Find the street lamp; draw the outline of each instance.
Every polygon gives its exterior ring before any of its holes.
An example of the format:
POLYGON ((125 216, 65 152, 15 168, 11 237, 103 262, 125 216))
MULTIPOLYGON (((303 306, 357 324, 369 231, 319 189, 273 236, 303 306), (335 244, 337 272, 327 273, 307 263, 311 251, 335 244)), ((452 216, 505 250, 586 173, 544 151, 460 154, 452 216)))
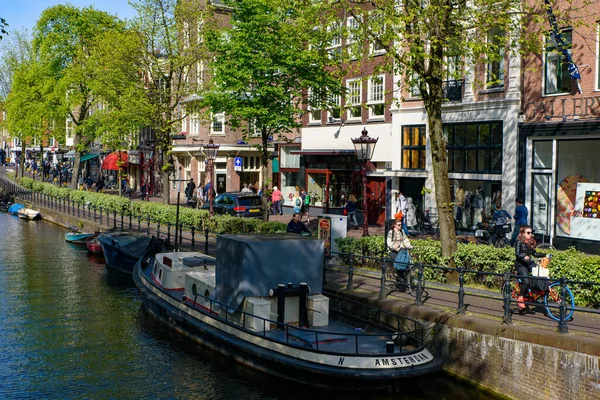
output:
POLYGON ((368 132, 365 127, 361 132, 362 136, 351 140, 355 148, 356 155, 361 166, 362 171, 363 193, 363 236, 368 236, 368 226, 367 181, 366 175, 367 167, 373 155, 378 138, 372 138, 368 136, 368 132))
POLYGON ((210 216, 214 215, 213 214, 213 199, 214 187, 215 183, 213 178, 214 167, 213 169, 214 162, 217 156, 218 150, 220 146, 219 144, 214 144, 212 137, 207 145, 203 145, 204 152, 205 152, 208 163, 210 181, 210 185, 208 193, 209 205, 210 205, 209 212, 210 216))

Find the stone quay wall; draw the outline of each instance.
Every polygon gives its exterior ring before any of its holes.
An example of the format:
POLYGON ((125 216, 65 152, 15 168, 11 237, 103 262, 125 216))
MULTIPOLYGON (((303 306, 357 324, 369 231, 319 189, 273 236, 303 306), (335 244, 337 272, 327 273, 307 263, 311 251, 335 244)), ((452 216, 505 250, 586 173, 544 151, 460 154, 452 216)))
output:
POLYGON ((329 284, 326 289, 336 294, 365 304, 419 320, 431 328, 431 343, 427 346, 445 359, 444 371, 487 391, 512 399, 545 400, 600 400, 600 337, 557 333, 551 328, 543 329, 519 325, 503 325, 500 321, 431 308, 424 306, 420 307, 389 298, 380 301, 376 294, 358 291, 349 291, 329 284))

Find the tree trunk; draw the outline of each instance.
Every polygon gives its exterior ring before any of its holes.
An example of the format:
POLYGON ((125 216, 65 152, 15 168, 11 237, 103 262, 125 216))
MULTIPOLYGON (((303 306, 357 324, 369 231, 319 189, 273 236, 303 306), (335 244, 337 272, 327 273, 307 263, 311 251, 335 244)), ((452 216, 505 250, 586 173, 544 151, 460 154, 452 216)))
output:
POLYGON ((74 143, 75 153, 72 172, 72 177, 70 185, 70 189, 77 190, 79 172, 80 170, 80 162, 81 152, 78 148, 78 144, 80 143, 81 139, 81 134, 76 132, 74 139, 74 143))
MULTIPOLYGON (((452 255, 457 249, 455 227, 455 223, 449 185, 446 141, 443 130, 442 119, 442 103, 444 99, 443 90, 443 80, 439 77, 443 76, 441 57, 438 58, 434 55, 430 61, 432 64, 432 77, 429 83, 429 95, 425 100, 425 107, 427 112, 432 159, 432 165, 435 190, 435 196, 439 219, 440 238, 441 242, 443 256, 448 257, 452 255)), ((454 268, 454 263, 450 258, 448 267, 454 268)), ((454 273, 451 279, 454 280, 454 273)))
POLYGON ((262 145, 261 154, 261 164, 262 184, 261 197, 263 212, 263 221, 267 222, 269 219, 269 209, 268 204, 269 200, 267 194, 269 181, 268 176, 268 164, 269 158, 268 147, 268 133, 265 126, 261 130, 262 145))

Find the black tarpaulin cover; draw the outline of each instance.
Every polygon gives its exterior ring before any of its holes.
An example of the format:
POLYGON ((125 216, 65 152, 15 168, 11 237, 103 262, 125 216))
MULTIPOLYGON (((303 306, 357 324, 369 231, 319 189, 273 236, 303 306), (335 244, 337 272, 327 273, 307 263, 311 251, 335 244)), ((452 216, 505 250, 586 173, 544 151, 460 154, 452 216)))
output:
POLYGON ((275 289, 280 284, 292 283, 294 287, 298 287, 299 283, 304 282, 309 285, 311 294, 321 293, 322 289, 324 250, 324 243, 321 239, 310 238, 295 234, 248 234, 244 235, 221 235, 217 237, 216 300, 233 308, 239 308, 245 297, 258 296, 268 296, 270 289, 275 289))

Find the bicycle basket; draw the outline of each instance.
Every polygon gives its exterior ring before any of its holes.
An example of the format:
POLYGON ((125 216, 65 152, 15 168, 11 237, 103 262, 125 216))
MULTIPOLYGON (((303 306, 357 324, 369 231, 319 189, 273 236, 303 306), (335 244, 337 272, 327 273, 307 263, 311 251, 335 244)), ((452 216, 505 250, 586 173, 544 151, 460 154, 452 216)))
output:
POLYGON ((503 234, 511 232, 511 225, 509 224, 506 224, 502 225, 496 225, 494 226, 494 230, 496 233, 500 233, 503 234))

